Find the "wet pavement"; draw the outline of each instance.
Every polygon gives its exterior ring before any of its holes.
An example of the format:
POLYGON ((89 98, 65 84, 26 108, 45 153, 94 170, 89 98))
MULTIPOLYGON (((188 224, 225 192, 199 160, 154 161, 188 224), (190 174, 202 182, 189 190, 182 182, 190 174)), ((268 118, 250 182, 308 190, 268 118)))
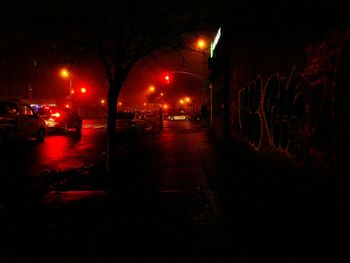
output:
POLYGON ((147 134, 128 144, 127 150, 118 151, 118 159, 114 161, 119 168, 113 179, 101 177, 99 184, 81 183, 52 188, 35 202, 22 202, 10 208, 1 210, 1 221, 2 238, 7 244, 2 247, 5 255, 15 262, 25 255, 26 260, 58 262, 132 262, 136 260, 170 262, 231 262, 243 256, 258 255, 275 256, 282 253, 284 259, 298 258, 304 255, 332 255, 335 250, 335 221, 334 192, 328 181, 302 178, 295 175, 292 169, 287 170, 278 159, 275 171, 268 170, 268 163, 255 160, 241 146, 215 142, 208 130, 195 122, 165 122, 163 130, 155 135, 147 134))

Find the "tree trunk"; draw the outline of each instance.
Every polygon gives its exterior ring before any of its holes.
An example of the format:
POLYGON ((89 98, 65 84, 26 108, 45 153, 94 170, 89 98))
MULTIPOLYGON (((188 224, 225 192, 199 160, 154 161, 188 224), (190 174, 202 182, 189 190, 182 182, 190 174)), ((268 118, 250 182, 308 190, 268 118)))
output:
POLYGON ((116 135, 115 137, 116 127, 116 118, 117 106, 117 102, 123 83, 123 79, 119 79, 110 83, 110 87, 108 93, 108 110, 107 127, 108 131, 107 138, 107 145, 106 168, 106 173, 109 175, 113 174, 116 170, 116 165, 115 167, 116 161, 115 143, 116 135))
POLYGON ((106 172, 109 176, 114 170, 114 167, 112 166, 115 155, 113 149, 113 148, 115 144, 114 140, 115 138, 116 122, 117 100, 118 95, 117 94, 115 86, 114 88, 115 83, 110 83, 110 87, 108 93, 108 106, 107 127, 107 145, 106 166, 106 172))

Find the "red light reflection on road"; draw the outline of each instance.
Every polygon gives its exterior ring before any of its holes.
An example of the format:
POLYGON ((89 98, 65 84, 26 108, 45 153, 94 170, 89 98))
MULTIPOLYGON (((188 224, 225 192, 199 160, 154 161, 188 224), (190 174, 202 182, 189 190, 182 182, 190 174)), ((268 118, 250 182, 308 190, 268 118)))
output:
POLYGON ((52 136, 48 136, 45 141, 44 147, 41 151, 41 158, 43 159, 40 161, 46 163, 47 166, 52 167, 56 167, 56 169, 69 169, 79 167, 85 164, 82 158, 77 158, 76 145, 80 142, 79 138, 75 139, 70 136, 54 135, 52 136))
POLYGON ((49 192, 43 197, 42 202, 49 205, 52 204, 56 204, 54 205, 84 200, 94 199, 98 198, 101 199, 106 198, 108 192, 104 191, 92 190, 84 190, 76 191, 72 190, 74 191, 53 191, 49 192))
POLYGON ((47 158, 52 159, 63 158, 66 154, 67 156, 67 150, 69 142, 67 138, 63 136, 52 136, 49 141, 48 147, 45 150, 45 152, 47 156, 47 158))

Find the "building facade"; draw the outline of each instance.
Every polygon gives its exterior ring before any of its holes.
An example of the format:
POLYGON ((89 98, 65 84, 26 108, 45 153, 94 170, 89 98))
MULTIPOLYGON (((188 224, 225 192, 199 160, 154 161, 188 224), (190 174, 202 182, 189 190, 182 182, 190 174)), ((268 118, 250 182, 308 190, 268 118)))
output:
POLYGON ((265 31, 253 30, 246 32, 240 31, 226 23, 221 29, 221 35, 210 61, 211 74, 209 78, 212 86, 212 132, 221 139, 238 142, 252 155, 259 159, 269 160, 272 168, 276 164, 286 163, 286 167, 293 166, 298 173, 305 173, 329 178, 336 174, 336 164, 347 163, 349 144, 346 138, 349 130, 348 107, 350 72, 350 27, 337 28, 329 31, 321 29, 317 32, 303 31, 305 32, 270 30, 265 31))

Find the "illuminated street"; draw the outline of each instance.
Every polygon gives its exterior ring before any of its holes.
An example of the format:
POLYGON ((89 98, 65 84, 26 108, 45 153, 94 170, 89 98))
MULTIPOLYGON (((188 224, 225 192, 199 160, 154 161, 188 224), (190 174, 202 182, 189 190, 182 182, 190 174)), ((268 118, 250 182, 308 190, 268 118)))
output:
POLYGON ((174 0, 128 0, 42 1, 1 1, 0 12, 0 263, 23 262, 67 263, 92 262, 232 263, 250 256, 277 258, 282 262, 299 262, 300 258, 339 257, 349 258, 350 216, 349 166, 350 162, 350 109, 349 105, 350 91, 350 1, 336 0, 312 1, 278 1, 174 0))

